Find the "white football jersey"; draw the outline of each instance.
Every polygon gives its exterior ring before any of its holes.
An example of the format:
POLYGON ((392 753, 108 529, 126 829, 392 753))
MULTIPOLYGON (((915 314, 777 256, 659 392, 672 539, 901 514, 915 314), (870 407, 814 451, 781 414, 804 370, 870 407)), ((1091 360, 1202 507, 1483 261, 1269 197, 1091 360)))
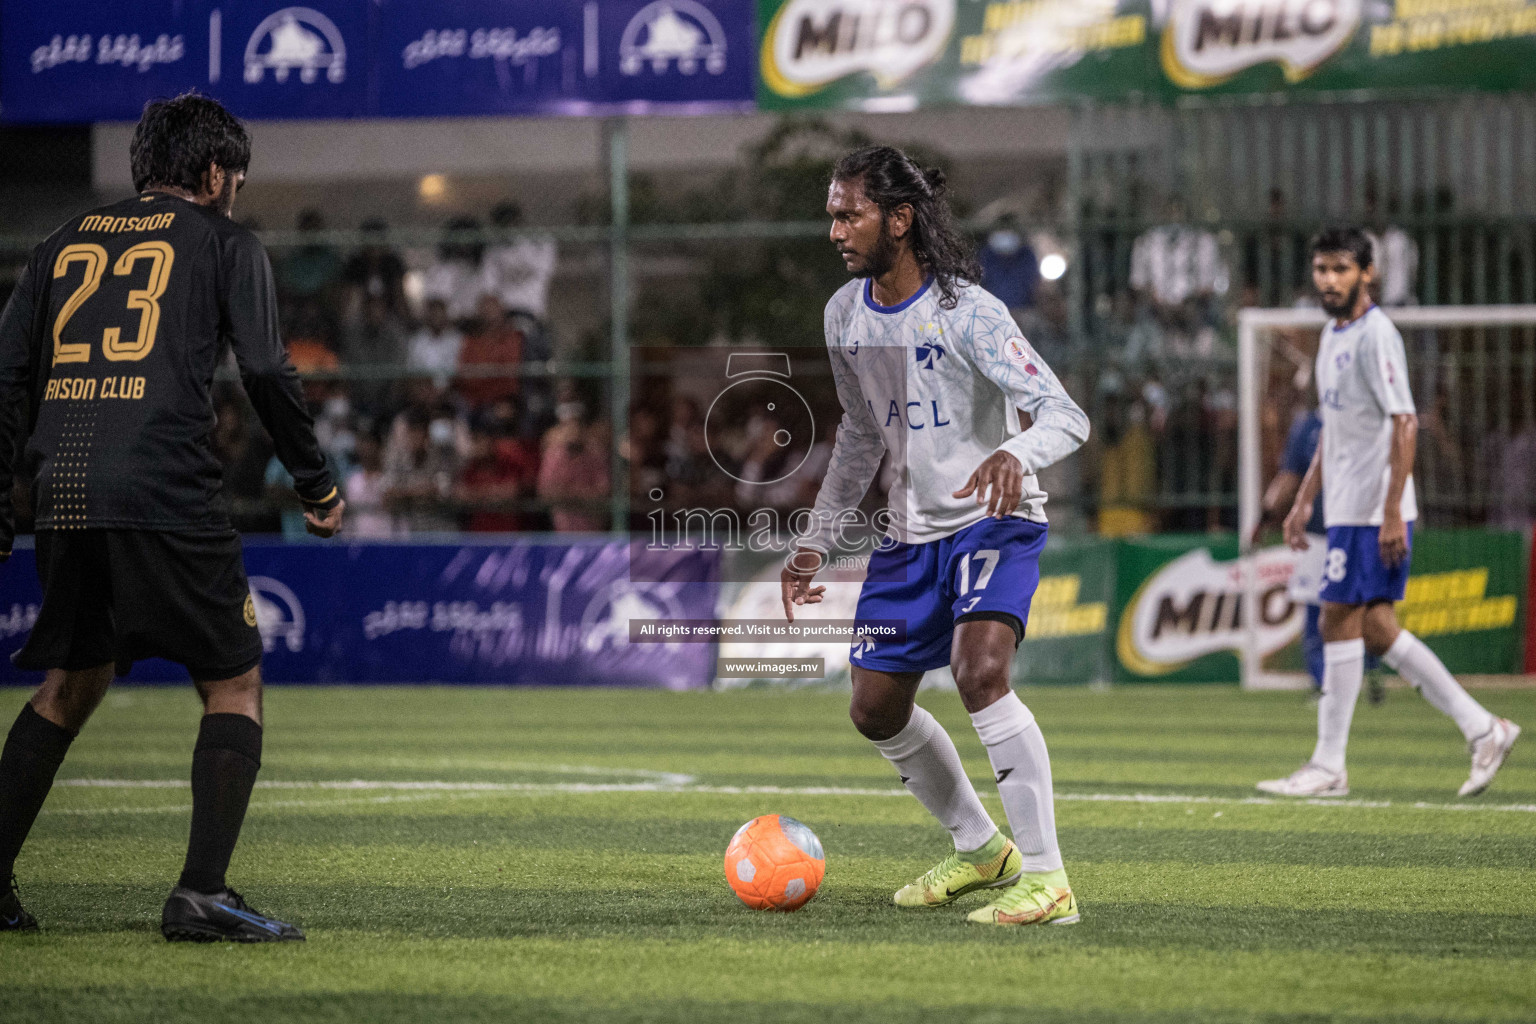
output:
MULTIPOLYGON (((1389 481, 1393 414, 1415 414, 1402 338, 1394 324, 1380 308, 1373 306, 1364 316, 1342 327, 1333 322, 1324 328, 1315 365, 1322 429, 1322 464, 1325 525, 1330 526, 1381 526, 1389 481)), ((1405 522, 1418 518, 1415 491, 1411 474, 1402 493, 1401 514, 1405 522)))
POLYGON ((1034 474, 1076 450, 1088 437, 1089 421, 1024 337, 1003 302, 976 285, 961 286, 955 309, 943 310, 935 281, 898 306, 880 307, 873 301, 869 280, 855 279, 839 290, 826 307, 825 332, 834 379, 843 410, 832 457, 815 504, 818 526, 803 543, 827 551, 836 517, 858 508, 887 450, 892 453, 895 471, 888 496, 889 536, 909 544, 939 540, 985 518, 986 508, 972 497, 953 498, 983 461, 1000 449, 1017 456, 1025 474, 1022 498, 1012 515, 1044 523, 1046 496, 1034 474), (1033 427, 1021 431, 1020 408, 1031 416, 1033 427))

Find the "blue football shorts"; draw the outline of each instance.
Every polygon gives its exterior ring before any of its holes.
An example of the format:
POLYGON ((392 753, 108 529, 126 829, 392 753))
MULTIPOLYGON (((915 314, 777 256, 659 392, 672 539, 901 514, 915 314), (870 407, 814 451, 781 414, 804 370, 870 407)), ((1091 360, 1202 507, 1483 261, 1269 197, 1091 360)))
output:
POLYGON ((1323 585, 1318 597, 1322 602, 1346 605, 1359 605, 1382 601, 1398 602, 1403 599, 1410 569, 1414 523, 1407 523, 1408 552, 1398 564, 1390 567, 1383 562, 1379 546, 1379 526, 1334 526, 1327 529, 1327 549, 1322 573, 1323 585))
POLYGON ((1047 541, 1047 525, 1016 517, 985 519, 940 540, 919 544, 896 543, 874 551, 856 609, 856 622, 900 620, 906 622, 905 640, 893 641, 856 637, 852 649, 851 664, 889 673, 924 671, 950 664, 953 633, 958 622, 976 619, 997 619, 1013 625, 1017 642, 1024 637, 1031 601, 1040 581, 1039 559, 1047 541))

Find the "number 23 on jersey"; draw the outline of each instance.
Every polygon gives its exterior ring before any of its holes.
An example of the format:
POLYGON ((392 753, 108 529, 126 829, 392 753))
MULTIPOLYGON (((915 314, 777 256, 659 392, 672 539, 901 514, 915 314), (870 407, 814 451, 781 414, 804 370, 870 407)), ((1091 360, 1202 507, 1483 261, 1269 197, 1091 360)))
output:
MULTIPOLYGON (((124 342, 120 326, 103 329, 102 350, 108 361, 138 361, 146 357, 154 347, 160 316, 160 300, 167 287, 175 255, 173 247, 164 241, 146 241, 134 245, 122 253, 112 267, 113 276, 129 276, 140 261, 150 263, 145 287, 129 291, 126 308, 140 312, 136 336, 131 342, 124 342)), ((96 243, 77 243, 64 247, 59 253, 52 272, 54 280, 68 276, 72 264, 79 263, 85 268, 82 280, 60 310, 53 327, 53 363, 85 363, 91 359, 90 342, 66 343, 62 337, 65 326, 99 288, 110 259, 105 249, 96 243)))

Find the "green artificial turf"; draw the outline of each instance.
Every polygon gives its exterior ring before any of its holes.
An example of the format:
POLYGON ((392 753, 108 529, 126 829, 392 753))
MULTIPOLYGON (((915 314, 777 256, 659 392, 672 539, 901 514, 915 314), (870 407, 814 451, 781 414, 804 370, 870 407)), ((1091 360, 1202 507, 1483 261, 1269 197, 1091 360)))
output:
MULTIPOLYGON (((276 1021, 602 1021, 1029 1022, 1444 1021, 1536 1019, 1536 733, 1525 740, 1491 790, 1474 802, 1455 798, 1468 761, 1454 727, 1408 691, 1356 712, 1349 801, 1335 807, 1254 800, 1253 781, 1289 772, 1311 752, 1315 715, 1302 696, 1194 688, 1020 691, 1040 720, 1053 756, 1061 841, 1084 920, 1073 928, 985 929, 963 920, 983 895, 937 911, 896 911, 889 896, 945 852, 947 839, 848 722, 841 694, 752 691, 723 694, 462 689, 271 689, 263 773, 230 878, 256 907, 304 925, 310 941, 281 947, 169 946, 157 935, 159 906, 179 870, 188 821, 186 779, 199 709, 189 689, 117 689, 75 747, 18 865, 24 898, 44 927, 37 935, 0 935, 0 1021, 208 1021, 257 1015, 276 1021), (743 820, 780 811, 815 828, 827 849, 827 878, 816 900, 794 915, 756 914, 737 904, 722 878, 722 851, 743 820), (166 787, 103 785, 161 780, 166 787)), ((1002 820, 985 757, 955 696, 925 693, 923 701, 950 729, 990 809, 1002 820)), ((1482 692, 1490 708, 1536 727, 1536 692, 1482 692)), ((9 722, 26 694, 0 690, 0 727, 9 722)))

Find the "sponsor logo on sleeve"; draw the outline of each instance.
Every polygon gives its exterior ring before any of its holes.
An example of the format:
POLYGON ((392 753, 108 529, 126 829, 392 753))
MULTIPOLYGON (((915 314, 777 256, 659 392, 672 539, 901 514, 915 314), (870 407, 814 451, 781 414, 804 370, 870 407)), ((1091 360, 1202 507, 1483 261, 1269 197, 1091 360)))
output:
POLYGON ((1034 360, 1034 355, 1028 343, 1019 338, 1012 338, 1004 343, 1004 354, 1009 361, 1022 367, 1027 374, 1034 376, 1039 375, 1039 370, 1034 360))

